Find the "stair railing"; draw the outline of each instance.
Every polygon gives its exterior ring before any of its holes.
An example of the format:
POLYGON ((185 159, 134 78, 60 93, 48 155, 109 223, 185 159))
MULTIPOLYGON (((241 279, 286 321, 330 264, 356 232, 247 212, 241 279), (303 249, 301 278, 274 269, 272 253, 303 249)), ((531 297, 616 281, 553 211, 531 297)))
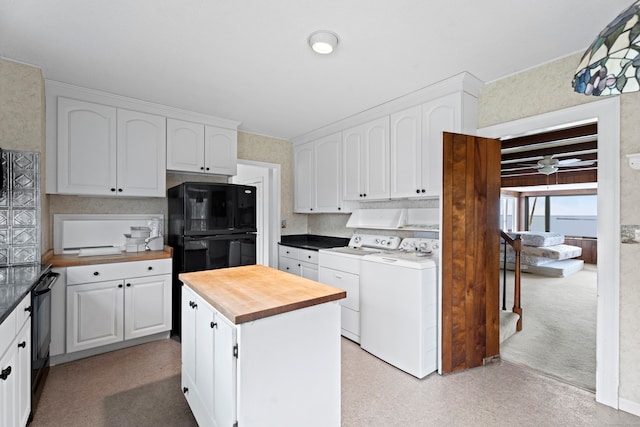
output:
POLYGON ((522 318, 521 295, 521 258, 522 242, 520 234, 516 234, 515 238, 511 238, 508 234, 501 230, 501 236, 504 243, 503 276, 503 291, 502 310, 506 310, 506 293, 507 249, 507 244, 511 246, 515 253, 514 289, 514 303, 512 311, 520 316, 519 317, 516 327, 517 332, 522 330, 522 318))

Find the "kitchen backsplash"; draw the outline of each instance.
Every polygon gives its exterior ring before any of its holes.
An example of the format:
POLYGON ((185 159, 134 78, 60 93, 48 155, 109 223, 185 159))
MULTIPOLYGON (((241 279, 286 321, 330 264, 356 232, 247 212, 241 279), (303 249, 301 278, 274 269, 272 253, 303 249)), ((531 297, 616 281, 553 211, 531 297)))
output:
POLYGON ((1 157, 3 184, 0 199, 0 266, 26 264, 40 262, 40 170, 39 166, 40 154, 36 152, 8 151, 3 151, 1 157))

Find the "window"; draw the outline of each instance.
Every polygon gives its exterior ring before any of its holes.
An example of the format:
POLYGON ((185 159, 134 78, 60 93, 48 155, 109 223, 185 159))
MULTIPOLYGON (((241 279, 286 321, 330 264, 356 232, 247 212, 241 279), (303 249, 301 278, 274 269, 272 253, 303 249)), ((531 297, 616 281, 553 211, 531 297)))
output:
POLYGON ((561 196, 528 196, 525 201, 526 211, 526 222, 527 230, 534 231, 547 231, 561 233, 566 236, 579 237, 597 237, 597 195, 563 195, 561 196))

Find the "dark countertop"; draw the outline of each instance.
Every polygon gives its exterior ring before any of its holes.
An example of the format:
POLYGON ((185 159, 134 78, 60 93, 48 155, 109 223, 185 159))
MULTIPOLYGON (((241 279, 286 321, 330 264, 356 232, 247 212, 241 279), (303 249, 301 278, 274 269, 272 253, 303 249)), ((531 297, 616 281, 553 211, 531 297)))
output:
POLYGON ((0 267, 0 322, 1 324, 18 305, 27 294, 34 288, 42 274, 50 269, 50 265, 40 264, 25 265, 4 267, 0 267))
POLYGON ((281 236, 281 240, 279 244, 298 248, 319 251, 317 250, 336 247, 343 247, 348 245, 350 238, 345 238, 305 234, 300 235, 289 235, 281 236))

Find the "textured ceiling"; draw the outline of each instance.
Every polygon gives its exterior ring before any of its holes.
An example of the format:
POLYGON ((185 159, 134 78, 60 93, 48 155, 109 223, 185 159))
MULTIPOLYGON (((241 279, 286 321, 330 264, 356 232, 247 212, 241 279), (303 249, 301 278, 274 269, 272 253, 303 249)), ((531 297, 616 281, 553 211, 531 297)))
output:
MULTIPOLYGON (((468 70, 485 83, 573 53, 584 51, 607 23, 633 2, 629 0, 541 0, 536 2, 451 0, 444 2, 417 0, 345 1, 265 0, 0 0, 0 56, 41 67, 46 78, 240 121, 240 129, 287 140, 468 70), (335 54, 325 57, 312 52, 306 43, 309 35, 320 28, 337 32, 341 41, 335 54)), ((560 76, 569 86, 572 76, 560 76)))

